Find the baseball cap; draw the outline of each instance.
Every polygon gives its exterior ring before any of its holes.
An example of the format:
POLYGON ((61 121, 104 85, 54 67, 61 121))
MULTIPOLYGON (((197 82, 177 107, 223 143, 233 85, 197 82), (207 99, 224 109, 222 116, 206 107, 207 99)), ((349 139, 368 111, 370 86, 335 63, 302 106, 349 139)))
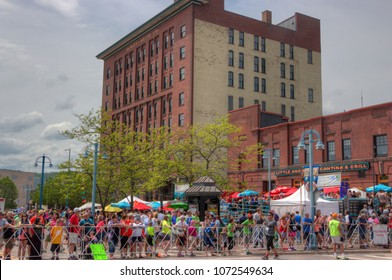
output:
POLYGON ((80 208, 76 208, 78 207, 74 208, 73 212, 80 212, 81 211, 80 208))
POLYGON ((333 218, 337 218, 338 216, 338 214, 337 213, 333 213, 332 216, 333 218))

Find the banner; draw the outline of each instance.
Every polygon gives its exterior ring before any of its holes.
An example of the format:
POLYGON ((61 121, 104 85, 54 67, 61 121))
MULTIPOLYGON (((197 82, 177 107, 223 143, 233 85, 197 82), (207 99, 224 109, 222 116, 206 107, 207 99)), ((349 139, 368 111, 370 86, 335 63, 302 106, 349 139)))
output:
POLYGON ((318 176, 317 187, 320 188, 329 187, 333 187, 340 186, 341 184, 341 173, 331 173, 329 174, 324 175, 320 175, 318 176))
POLYGON ((381 224, 373 224, 373 241, 375 245, 388 245, 388 230, 387 225, 381 224))

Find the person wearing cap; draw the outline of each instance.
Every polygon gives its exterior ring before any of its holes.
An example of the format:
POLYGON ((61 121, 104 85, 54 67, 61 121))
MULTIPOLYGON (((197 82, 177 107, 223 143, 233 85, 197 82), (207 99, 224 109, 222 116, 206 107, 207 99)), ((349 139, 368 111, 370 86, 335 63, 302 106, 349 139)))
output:
POLYGON ((79 208, 74 208, 73 213, 70 218, 69 221, 69 259, 71 260, 75 260, 77 259, 76 254, 76 246, 77 244, 80 231, 79 223, 80 221, 80 212, 81 212, 79 208))
POLYGON ((245 255, 247 255, 251 254, 249 250, 249 246, 251 239, 252 232, 250 227, 251 227, 255 224, 253 220, 253 216, 252 214, 248 214, 247 217, 247 219, 241 224, 243 228, 242 227, 244 241, 244 245, 245 255))
POLYGON ((179 217, 179 221, 174 225, 175 230, 176 228, 177 236, 176 244, 177 246, 179 251, 178 253, 178 257, 184 257, 184 255, 182 253, 184 246, 186 246, 187 242, 186 241, 186 233, 188 226, 188 225, 185 221, 185 217, 186 216, 182 215, 179 217))
POLYGON ((344 246, 343 242, 344 240, 342 227, 340 222, 338 219, 338 214, 333 212, 332 216, 332 220, 330 220, 329 225, 329 229, 332 242, 333 246, 334 257, 337 259, 340 259, 337 255, 337 246, 340 246, 341 256, 341 259, 346 259, 344 252, 344 246))

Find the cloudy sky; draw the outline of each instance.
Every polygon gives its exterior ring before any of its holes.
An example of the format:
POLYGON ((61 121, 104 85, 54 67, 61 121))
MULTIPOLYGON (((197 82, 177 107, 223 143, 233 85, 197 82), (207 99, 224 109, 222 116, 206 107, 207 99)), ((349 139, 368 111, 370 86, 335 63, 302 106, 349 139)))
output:
MULTIPOLYGON (((171 4, 174 0, 0 0, 0 83, 1 87, 0 134, 0 169, 11 169, 35 172, 40 172, 40 167, 34 168, 35 159, 43 154, 49 155, 54 165, 68 160, 68 152, 64 149, 71 149, 71 157, 75 158, 77 153, 81 153, 81 144, 64 138, 57 131, 68 129, 78 123, 73 114, 87 113, 91 109, 101 106, 102 61, 95 59, 96 55, 171 4)), ((392 53, 392 43, 390 13, 392 9, 392 0, 369 1, 365 0, 226 0, 225 9, 257 19, 261 19, 261 12, 267 9, 271 11, 273 23, 277 24, 297 12, 321 19, 323 103, 323 115, 331 114, 361 107, 361 93, 363 97, 363 105, 367 106, 392 101, 392 81, 391 77, 392 53)))

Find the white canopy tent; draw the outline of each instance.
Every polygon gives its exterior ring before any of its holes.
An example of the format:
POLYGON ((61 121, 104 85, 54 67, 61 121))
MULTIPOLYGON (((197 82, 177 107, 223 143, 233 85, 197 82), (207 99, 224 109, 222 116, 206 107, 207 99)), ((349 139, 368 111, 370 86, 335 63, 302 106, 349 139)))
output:
MULTIPOLYGON (((92 202, 88 202, 79 207, 80 210, 89 209, 93 208, 92 207, 92 202)), ((97 203, 95 203, 95 208, 99 209, 101 208, 101 204, 97 203)))
MULTIPOLYGON (((278 200, 271 200, 271 208, 279 215, 285 214, 287 212, 291 213, 296 211, 300 211, 301 215, 306 213, 310 213, 310 201, 308 193, 302 185, 296 192, 289 196, 285 198, 278 200)), ((318 198, 316 202, 316 209, 320 209, 322 215, 327 215, 333 212, 339 212, 339 205, 338 201, 332 201, 321 198, 318 198)))
POLYGON ((349 190, 357 192, 355 193, 360 193, 361 197, 360 195, 360 198, 366 198, 366 192, 358 188, 350 188, 349 190))

